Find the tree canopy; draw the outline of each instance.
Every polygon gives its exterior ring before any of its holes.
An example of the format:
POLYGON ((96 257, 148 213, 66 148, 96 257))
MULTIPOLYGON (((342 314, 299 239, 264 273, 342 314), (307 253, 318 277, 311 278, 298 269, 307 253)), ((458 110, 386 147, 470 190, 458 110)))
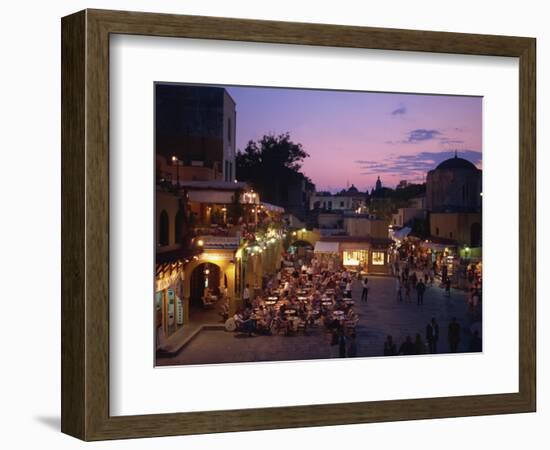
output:
POLYGON ((237 165, 238 175, 243 179, 253 177, 258 170, 264 170, 280 172, 290 171, 299 172, 302 166, 302 161, 310 155, 303 150, 302 144, 292 142, 288 132, 276 136, 272 134, 263 136, 263 138, 257 142, 250 140, 243 152, 239 151, 237 155, 237 165))
POLYGON ((303 180, 307 183, 312 183, 301 171, 303 160, 309 156, 300 143, 293 142, 288 132, 279 135, 269 134, 264 136, 258 141, 249 141, 245 149, 236 153, 237 180, 250 182, 266 201, 280 202, 280 187, 297 180, 303 180))

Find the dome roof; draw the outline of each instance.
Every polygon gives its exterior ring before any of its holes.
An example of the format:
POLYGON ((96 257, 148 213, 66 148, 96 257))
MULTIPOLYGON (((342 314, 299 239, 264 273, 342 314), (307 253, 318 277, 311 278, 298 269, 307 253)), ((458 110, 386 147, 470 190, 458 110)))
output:
POLYGON ((436 168, 437 169, 477 169, 475 165, 469 161, 465 159, 456 156, 446 160, 440 163, 436 168))

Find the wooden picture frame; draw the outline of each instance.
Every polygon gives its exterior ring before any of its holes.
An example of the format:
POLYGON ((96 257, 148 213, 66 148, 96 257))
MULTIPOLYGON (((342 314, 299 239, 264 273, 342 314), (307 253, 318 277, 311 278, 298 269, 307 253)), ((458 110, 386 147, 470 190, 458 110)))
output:
POLYGON ((281 22, 99 10, 86 10, 62 18, 62 352, 62 432, 86 440, 97 440, 331 425, 525 412, 536 411, 536 245, 535 77, 536 41, 532 38, 281 22), (519 150, 520 180, 519 225, 519 392, 502 394, 280 407, 254 409, 131 416, 109 416, 109 74, 109 35, 118 33, 140 35, 308 45, 513 57, 519 58, 520 99, 519 104, 520 129, 519 150))

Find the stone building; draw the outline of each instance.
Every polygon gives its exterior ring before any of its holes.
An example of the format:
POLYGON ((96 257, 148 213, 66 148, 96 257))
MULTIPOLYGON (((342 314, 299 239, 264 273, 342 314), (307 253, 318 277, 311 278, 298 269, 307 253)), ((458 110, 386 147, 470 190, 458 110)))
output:
POLYGON ((482 171, 469 161, 458 157, 455 153, 455 157, 442 162, 434 169, 427 173, 426 204, 429 215, 431 236, 435 238, 444 238, 454 241, 457 246, 482 247, 482 171))
POLYGON ((444 161, 437 166, 434 170, 429 171, 427 175, 426 196, 426 206, 429 211, 434 212, 481 212, 482 172, 471 162, 459 157, 455 153, 455 157, 444 161))

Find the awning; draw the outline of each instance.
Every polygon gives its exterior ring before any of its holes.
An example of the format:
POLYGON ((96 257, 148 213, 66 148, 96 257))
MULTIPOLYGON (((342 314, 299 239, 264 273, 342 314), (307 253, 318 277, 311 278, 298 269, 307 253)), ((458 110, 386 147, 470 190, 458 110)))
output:
POLYGON ((314 252, 317 253, 338 253, 339 249, 339 245, 338 242, 330 242, 318 241, 315 245, 314 252))
POLYGON ((392 239, 399 242, 400 241, 404 239, 412 230, 410 227, 405 227, 401 229, 393 232, 392 235, 392 239))
POLYGON ((261 205, 266 209, 269 211, 280 213, 284 213, 284 208, 278 206, 265 202, 261 202, 261 205))

